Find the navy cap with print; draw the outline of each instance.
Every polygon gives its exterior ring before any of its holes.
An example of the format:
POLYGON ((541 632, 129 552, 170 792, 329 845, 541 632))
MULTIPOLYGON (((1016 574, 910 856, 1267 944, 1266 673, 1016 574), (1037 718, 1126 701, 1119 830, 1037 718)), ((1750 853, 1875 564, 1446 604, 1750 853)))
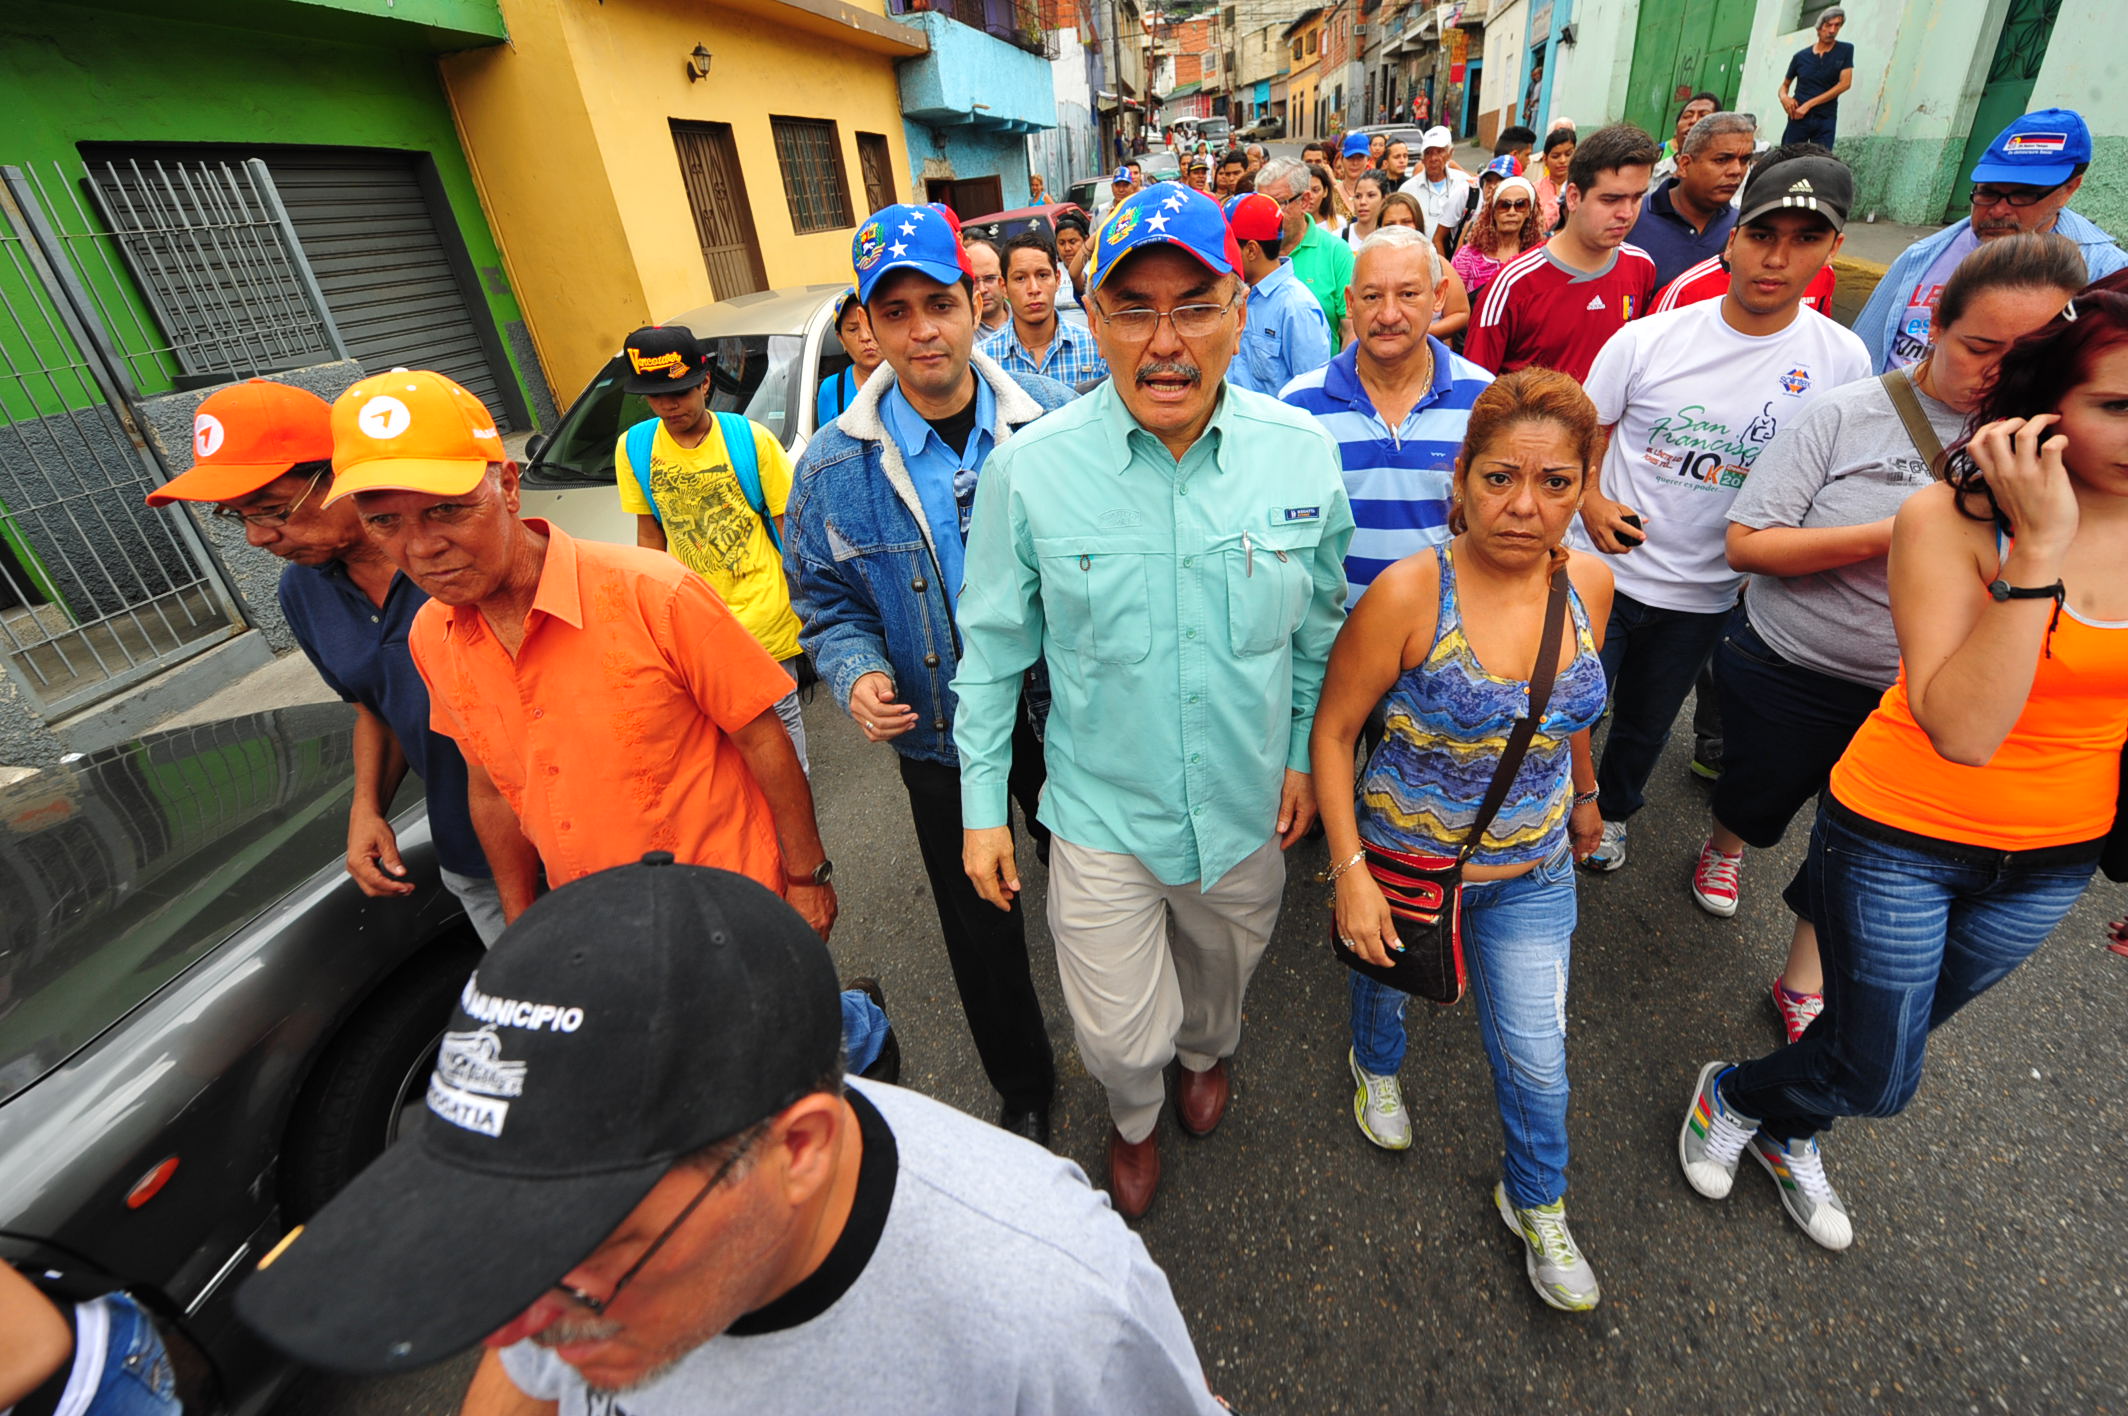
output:
POLYGON ((541 898, 510 928, 464 986, 413 1130, 263 1261, 237 1296, 238 1314, 277 1346, 307 1363, 349 1372, 386 1372, 421 1366, 464 1349, 505 1325, 597 1247, 679 1158, 776 1114, 811 1091, 841 1055, 841 1023, 835 967, 824 942, 775 894, 740 874, 677 864, 661 851, 636 864, 595 873, 541 898))

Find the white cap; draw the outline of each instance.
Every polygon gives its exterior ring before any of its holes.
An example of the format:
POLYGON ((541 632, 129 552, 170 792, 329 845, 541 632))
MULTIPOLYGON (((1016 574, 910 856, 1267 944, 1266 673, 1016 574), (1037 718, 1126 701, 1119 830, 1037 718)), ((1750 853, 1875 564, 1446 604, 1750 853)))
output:
POLYGON ((1454 142, 1451 132, 1446 126, 1436 126, 1424 132, 1420 144, 1422 152, 1438 148, 1453 148, 1454 142))

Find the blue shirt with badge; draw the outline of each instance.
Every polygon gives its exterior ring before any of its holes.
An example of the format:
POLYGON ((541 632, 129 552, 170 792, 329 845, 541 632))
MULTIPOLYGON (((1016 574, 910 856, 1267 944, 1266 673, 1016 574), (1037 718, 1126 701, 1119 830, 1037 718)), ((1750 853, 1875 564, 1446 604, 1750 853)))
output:
POLYGON ((1328 363, 1335 350, 1321 305, 1294 274, 1291 259, 1282 259, 1276 268, 1249 289, 1239 354, 1228 369, 1228 381, 1236 386, 1275 397, 1290 379, 1328 363))
POLYGON ((1309 735, 1330 649, 1344 618, 1344 553, 1353 525, 1330 437, 1297 410, 1227 384, 1206 429, 1179 459, 1134 419, 1112 380, 1017 433, 992 456, 979 487, 959 619, 965 651, 954 684, 964 823, 970 830, 1005 824, 1012 736, 1023 671, 1046 661, 1054 695, 1044 742, 1048 775, 1039 816, 1061 837, 1090 849, 1133 855, 1165 883, 1210 885, 1272 839, 1286 769, 1309 771, 1309 735))
POLYGON ((339 561, 318 568, 289 564, 280 578, 277 597, 296 640, 328 686, 344 701, 359 704, 385 721, 426 790, 426 806, 439 863, 452 873, 485 879, 492 875, 470 818, 466 766, 455 741, 431 730, 429 692, 409 653, 408 636, 414 618, 429 597, 404 574, 395 571, 381 607, 356 585, 339 561))
POLYGON ((995 442, 990 431, 996 420, 996 400, 986 380, 977 377, 974 426, 966 448, 953 449, 907 400, 897 380, 880 402, 881 419, 900 452, 932 530, 948 605, 956 605, 964 577, 965 549, 979 476, 995 442))

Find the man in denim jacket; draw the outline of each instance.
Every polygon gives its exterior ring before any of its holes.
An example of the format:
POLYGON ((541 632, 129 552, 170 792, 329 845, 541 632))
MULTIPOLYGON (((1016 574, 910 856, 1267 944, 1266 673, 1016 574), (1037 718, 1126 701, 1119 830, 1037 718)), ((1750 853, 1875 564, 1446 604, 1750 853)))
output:
MULTIPOLYGON (((959 763, 951 732, 953 700, 948 688, 962 650, 954 620, 976 483, 988 454, 1020 428, 1074 397, 1069 387, 1037 375, 1009 374, 973 349, 978 330, 973 279, 953 218, 941 208, 894 205, 862 224, 852 247, 858 292, 886 358, 846 411, 814 437, 797 466, 786 518, 786 566, 806 648, 821 676, 870 741, 894 747, 962 1004, 987 1075, 1002 1097, 1001 1126, 1046 1145, 1054 1083, 1053 1057, 1030 972, 1022 910, 1001 912, 982 900, 963 869, 959 763)), ((1027 769, 1011 783, 1031 830, 1041 782, 1041 756, 1034 720, 1023 697, 1014 734, 1027 769)))

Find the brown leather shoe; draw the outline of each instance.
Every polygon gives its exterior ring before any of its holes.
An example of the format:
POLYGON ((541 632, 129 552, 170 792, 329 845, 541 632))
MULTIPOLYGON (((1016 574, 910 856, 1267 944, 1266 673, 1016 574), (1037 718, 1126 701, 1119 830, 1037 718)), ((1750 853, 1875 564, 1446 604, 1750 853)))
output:
POLYGON ((1194 1072, 1186 1066, 1180 1066, 1176 1095, 1177 1118, 1185 1132, 1196 1137, 1206 1137, 1216 1128, 1224 1116, 1230 1097, 1230 1084, 1225 1063, 1223 1059, 1204 1072, 1194 1072))
POLYGON ((1160 1177, 1160 1161, 1156 1131, 1134 1145, 1126 1141, 1112 1128, 1109 1143, 1110 1194, 1117 1209, 1125 1218, 1134 1220, 1143 1216, 1152 1204, 1160 1177))

